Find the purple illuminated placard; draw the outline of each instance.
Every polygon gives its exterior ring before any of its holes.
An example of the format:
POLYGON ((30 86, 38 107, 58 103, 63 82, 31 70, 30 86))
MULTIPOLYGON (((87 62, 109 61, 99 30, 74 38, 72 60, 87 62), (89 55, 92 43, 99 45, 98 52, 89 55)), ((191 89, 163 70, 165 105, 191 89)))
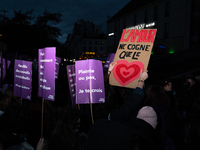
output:
POLYGON ((5 78, 6 74, 6 61, 4 57, 3 60, 3 67, 2 65, 3 69, 3 80, 5 78))
POLYGON ((110 63, 113 62, 115 55, 115 53, 110 53, 112 54, 109 54, 104 65, 104 68, 109 68, 110 63))
POLYGON ((2 52, 0 52, 0 87, 2 87, 2 52))
POLYGON ((75 65, 69 65, 65 68, 67 69, 68 78, 70 93, 71 95, 72 105, 75 105, 76 103, 76 76, 75 65))
POLYGON ((38 96, 43 98, 44 99, 54 101, 55 93, 55 60, 56 48, 54 47, 46 47, 48 48, 40 49, 39 48, 38 57, 38 79, 39 83, 38 92, 38 96))
POLYGON ((55 60, 56 65, 55 70, 56 68, 55 73, 55 77, 57 80, 59 73, 59 65, 61 62, 61 58, 57 57, 56 58, 56 62, 55 60))
POLYGON ((31 90, 32 74, 32 62, 19 60, 15 60, 14 75, 14 96, 16 96, 24 99, 31 100, 31 90))
POLYGON ((11 63, 11 61, 9 60, 7 60, 7 68, 8 70, 11 63))
POLYGON ((103 72, 102 61, 96 60, 91 59, 89 60, 76 61, 75 65, 76 71, 76 104, 97 103, 104 103, 105 101, 104 81, 103 72))

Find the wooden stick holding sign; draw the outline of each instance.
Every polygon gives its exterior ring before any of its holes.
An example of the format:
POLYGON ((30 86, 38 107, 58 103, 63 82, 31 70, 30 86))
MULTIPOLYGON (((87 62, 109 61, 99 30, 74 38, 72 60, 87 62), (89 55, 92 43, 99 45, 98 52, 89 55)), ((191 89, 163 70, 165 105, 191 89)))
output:
POLYGON ((42 108, 41 121, 41 138, 43 138, 43 123, 44 109, 44 99, 42 99, 42 108))
POLYGON ((92 103, 90 103, 90 107, 91 113, 92 124, 94 124, 93 112, 92 107, 92 103))
POLYGON ((41 97, 42 97, 42 107, 41 124, 41 138, 43 138, 43 124, 44 106, 44 100, 47 100, 54 101, 55 89, 55 51, 56 51, 55 47, 47 47, 49 48, 39 49, 38 53, 38 80, 39 78, 38 83, 39 87, 38 88, 38 96, 41 97))
POLYGON ((90 59, 91 60, 86 60, 76 61, 75 65, 76 71, 76 104, 90 104, 90 108, 91 112, 92 123, 94 123, 92 107, 92 103, 104 103, 105 101, 104 81, 102 62, 98 60, 94 60, 90 59))
POLYGON ((157 30, 155 29, 124 29, 117 49, 115 57, 113 63, 117 62, 116 66, 114 67, 109 79, 110 84, 116 86, 120 86, 130 88, 136 88, 139 78, 141 69, 143 73, 147 68, 149 61, 153 45, 157 30))

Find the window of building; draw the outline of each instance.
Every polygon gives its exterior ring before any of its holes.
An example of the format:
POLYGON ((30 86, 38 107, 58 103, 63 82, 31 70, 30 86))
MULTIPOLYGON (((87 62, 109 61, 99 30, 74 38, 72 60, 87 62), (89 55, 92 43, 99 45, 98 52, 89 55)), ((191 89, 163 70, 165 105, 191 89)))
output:
POLYGON ((86 52, 86 47, 84 45, 83 49, 83 52, 86 52))
POLYGON ((164 26, 164 37, 167 38, 169 37, 169 23, 165 23, 164 26))
POLYGON ((89 45, 92 45, 92 41, 89 41, 89 45))
POLYGON ((126 18, 124 18, 123 29, 127 28, 126 27, 126 18))
POLYGON ((155 6, 154 9, 154 20, 157 20, 158 18, 158 6, 155 6))
POLYGON ((83 42, 84 46, 86 43, 85 39, 83 42))
POLYGON ((137 22, 136 23, 137 17, 137 15, 135 13, 133 20, 133 26, 136 26, 137 22))
POLYGON ((103 50, 103 47, 101 47, 101 50, 103 50))
POLYGON ((148 10, 145 10, 144 17, 144 23, 148 23, 148 10))
POLYGON ((115 22, 115 32, 117 32, 117 22, 115 22))
POLYGON ((95 41, 95 45, 99 44, 98 43, 98 41, 95 41))
POLYGON ((94 47, 94 52, 97 52, 97 47, 94 47))
POLYGON ((91 52, 92 51, 92 47, 89 47, 89 52, 91 52))
POLYGON ((165 17, 171 16, 170 15, 170 2, 169 1, 165 3, 165 17))

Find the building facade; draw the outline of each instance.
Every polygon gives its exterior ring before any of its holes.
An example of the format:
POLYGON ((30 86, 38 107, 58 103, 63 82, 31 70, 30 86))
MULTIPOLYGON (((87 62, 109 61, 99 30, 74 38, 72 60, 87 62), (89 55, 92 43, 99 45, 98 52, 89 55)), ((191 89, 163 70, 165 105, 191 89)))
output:
POLYGON ((130 28, 138 28, 136 29, 145 28, 156 28, 157 30, 156 38, 154 44, 152 52, 154 54, 165 54, 177 52, 191 47, 200 44, 200 0, 131 0, 128 4, 107 21, 108 45, 108 49, 110 53, 116 51, 123 29, 130 28))
POLYGON ((83 54, 87 54, 88 57, 91 53, 94 56, 102 57, 103 56, 106 54, 107 38, 106 33, 105 35, 102 31, 102 27, 100 26, 94 25, 94 23, 87 21, 82 20, 78 20, 75 24, 74 26, 73 33, 68 35, 67 39, 66 44, 67 49, 70 55, 70 59, 83 59, 83 54))

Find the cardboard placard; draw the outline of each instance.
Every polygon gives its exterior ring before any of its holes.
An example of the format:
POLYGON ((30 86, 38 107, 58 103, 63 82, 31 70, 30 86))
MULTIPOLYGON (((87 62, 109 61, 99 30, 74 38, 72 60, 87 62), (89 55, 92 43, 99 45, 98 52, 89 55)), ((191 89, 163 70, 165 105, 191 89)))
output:
POLYGON ((155 29, 124 29, 118 46, 114 60, 114 62, 118 62, 117 63, 113 69, 109 80, 111 85, 120 86, 130 88, 136 88, 140 75, 142 69, 142 73, 143 72, 147 69, 151 53, 157 30, 155 29))

